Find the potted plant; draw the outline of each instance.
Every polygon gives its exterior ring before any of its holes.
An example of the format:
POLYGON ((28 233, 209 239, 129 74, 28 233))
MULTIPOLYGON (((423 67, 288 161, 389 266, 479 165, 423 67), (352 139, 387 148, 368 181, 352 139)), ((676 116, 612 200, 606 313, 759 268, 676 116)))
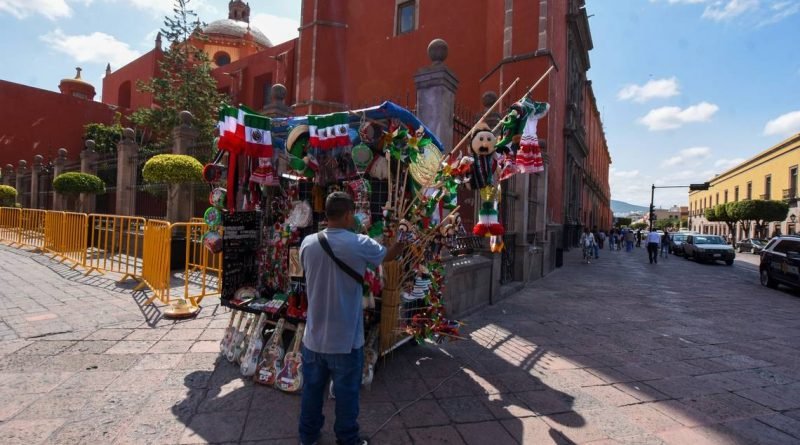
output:
MULTIPOLYGON (((94 195, 106 193, 106 187, 104 182, 98 176, 90 174, 77 172, 67 172, 56 177, 53 182, 53 187, 55 191, 66 196, 68 200, 73 202, 80 194, 94 195)), ((83 211, 84 205, 83 200, 80 204, 80 211, 83 211)))
MULTIPOLYGON (((145 164, 142 173, 145 182, 152 184, 168 184, 167 213, 167 220, 174 222, 188 222, 191 218, 193 200, 190 195, 188 184, 201 182, 203 166, 197 159, 189 155, 162 154, 151 157, 145 164)), ((183 268, 185 259, 185 233, 173 236, 171 250, 171 269, 183 268)))
POLYGON ((16 201, 17 195, 17 190, 13 187, 6 185, 0 185, 0 207, 13 207, 16 201))

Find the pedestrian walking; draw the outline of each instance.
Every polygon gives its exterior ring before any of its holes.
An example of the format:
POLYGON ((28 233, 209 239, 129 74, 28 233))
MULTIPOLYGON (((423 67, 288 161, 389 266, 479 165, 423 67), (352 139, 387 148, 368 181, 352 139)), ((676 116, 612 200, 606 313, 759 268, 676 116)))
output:
POLYGON ((634 233, 630 230, 629 229, 625 232, 624 237, 626 249, 626 252, 630 252, 633 250, 634 244, 634 238, 635 240, 634 233))
POLYGON ((300 256, 307 280, 308 310, 302 350, 304 386, 302 391, 299 430, 301 444, 317 444, 324 423, 323 402, 328 381, 332 379, 336 400, 334 432, 338 443, 348 445, 369 443, 360 437, 357 419, 359 414, 359 393, 361 384, 365 342, 362 310, 363 278, 367 264, 377 266, 385 260, 394 259, 402 250, 403 245, 399 243, 387 249, 367 236, 350 231, 356 226, 354 201, 345 192, 335 192, 326 197, 325 214, 327 218, 327 229, 306 237, 301 244, 300 256))
POLYGON ((669 251, 670 245, 670 237, 669 233, 665 231, 662 237, 661 238, 661 245, 660 249, 662 258, 668 258, 669 251))
POLYGON ((599 246, 599 248, 601 251, 604 247, 605 242, 607 238, 606 232, 604 230, 600 230, 598 233, 598 237, 597 241, 599 246))
POLYGON ((612 228, 609 233, 608 240, 609 250, 613 251, 615 250, 616 238, 616 229, 612 228))
POLYGON ((659 234, 655 231, 651 231, 646 238, 646 243, 650 264, 657 264, 659 249, 659 245, 661 238, 659 234))
POLYGON ((642 232, 641 229, 638 229, 635 234, 636 247, 638 248, 641 247, 642 236, 642 232))
POLYGON ((596 246, 596 242, 593 234, 589 231, 588 227, 585 227, 580 239, 580 245, 582 249, 582 258, 588 265, 590 262, 590 260, 594 252, 596 246))
POLYGON ((594 238, 593 251, 593 252, 595 259, 599 259, 599 248, 600 250, 599 232, 596 225, 594 226, 591 232, 594 238))

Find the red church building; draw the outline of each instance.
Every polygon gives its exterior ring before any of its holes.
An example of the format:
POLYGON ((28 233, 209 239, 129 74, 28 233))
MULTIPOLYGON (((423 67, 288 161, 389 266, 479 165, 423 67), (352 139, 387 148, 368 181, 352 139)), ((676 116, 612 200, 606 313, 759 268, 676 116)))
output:
MULTIPOLYGON (((525 208, 524 219, 509 216, 508 227, 523 238, 515 241, 524 255, 530 245, 541 248, 551 264, 558 248, 573 246, 581 226, 611 227, 609 175, 611 161, 594 93, 586 74, 590 67, 589 52, 593 46, 584 0, 381 0, 303 0, 298 38, 276 45, 250 23, 251 5, 239 0, 231 0, 227 18, 210 22, 192 42, 210 55, 219 90, 230 96, 232 103, 241 103, 260 111, 270 106, 272 86, 279 83, 286 87, 286 100, 295 115, 317 114, 350 109, 391 100, 412 110, 416 106, 414 76, 421 68, 431 64, 426 51, 430 42, 440 37, 450 45, 445 63, 458 80, 456 99, 458 110, 471 110, 469 126, 485 110, 482 98, 489 92, 503 92, 518 76, 521 81, 500 109, 501 113, 550 67, 555 69, 533 93, 533 99, 551 103, 550 113, 538 124, 546 165, 545 173, 517 179, 511 195, 514 208, 525 208)), ((136 90, 136 81, 150 78, 157 72, 162 43, 158 37, 152 50, 124 67, 108 68, 103 83, 102 104, 69 96, 63 100, 81 100, 87 107, 127 110, 153 106, 152 97, 136 90)), ((13 159, 30 158, 35 152, 28 143, 17 144, 13 159)), ((0 95, 9 86, 0 85, 0 95)), ((54 153, 58 146, 47 147, 54 153)))

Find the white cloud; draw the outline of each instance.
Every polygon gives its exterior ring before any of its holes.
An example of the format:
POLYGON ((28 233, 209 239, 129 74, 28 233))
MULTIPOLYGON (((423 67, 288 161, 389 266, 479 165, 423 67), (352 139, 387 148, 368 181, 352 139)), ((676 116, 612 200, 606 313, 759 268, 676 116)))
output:
POLYGON ((729 20, 751 10, 755 10, 759 8, 759 0, 716 0, 705 8, 702 17, 715 21, 724 21, 729 20))
POLYGON ((732 159, 720 159, 714 162, 714 166, 719 168, 723 171, 727 170, 740 164, 747 160, 743 158, 734 158, 732 159))
POLYGON ((250 22, 253 27, 258 29, 267 35, 267 36, 273 44, 279 44, 298 37, 299 20, 262 13, 258 13, 251 17, 250 22))
POLYGON ((617 96, 619 100, 632 100, 635 102, 643 103, 654 98, 669 98, 680 94, 678 83, 676 77, 650 80, 643 85, 639 85, 631 84, 627 85, 620 90, 617 96))
POLYGON ((788 1, 784 1, 773 4, 768 12, 769 17, 762 20, 759 24, 759 26, 763 26, 779 22, 784 19, 796 14, 800 12, 800 1, 794 0, 790 0, 788 1))
POLYGON ((623 171, 619 171, 612 167, 610 170, 610 174, 615 177, 624 178, 634 178, 639 176, 641 171, 637 170, 623 171))
POLYGON ((770 121, 765 125, 764 134, 768 136, 772 136, 777 135, 787 137, 800 132, 800 111, 794 111, 782 115, 770 121))
POLYGON ((679 107, 672 106, 657 108, 652 110, 637 122, 647 126, 651 131, 655 131, 673 129, 679 128, 687 123, 702 122, 708 122, 719 109, 717 105, 706 102, 701 103, 682 109, 679 107))
POLYGON ((667 167, 672 167, 687 163, 696 164, 698 160, 702 160, 711 156, 711 148, 707 147, 692 147, 686 149, 680 150, 677 155, 669 158, 662 162, 662 166, 667 167))
POLYGON ((72 12, 66 0, 0 0, 0 12, 6 12, 19 19, 23 19, 33 14, 39 14, 51 20, 54 20, 61 17, 69 17, 72 12))
POLYGON ((131 49, 128 44, 120 41, 110 35, 100 32, 84 35, 66 35, 59 28, 40 37, 40 39, 57 51, 70 55, 76 61, 82 63, 86 62, 103 64, 110 63, 114 66, 123 66, 138 57, 139 53, 131 49))

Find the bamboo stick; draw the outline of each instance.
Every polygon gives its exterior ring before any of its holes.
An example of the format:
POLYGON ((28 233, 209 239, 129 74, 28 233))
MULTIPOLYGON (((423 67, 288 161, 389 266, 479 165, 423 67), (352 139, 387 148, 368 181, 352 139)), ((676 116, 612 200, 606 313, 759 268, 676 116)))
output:
POLYGON ((520 81, 518 76, 512 83, 498 98, 487 110, 484 114, 463 138, 459 142, 455 147, 448 151, 445 155, 446 156, 453 152, 457 152, 460 147, 464 144, 469 137, 472 132, 477 128, 478 123, 482 122, 505 97, 505 96, 509 94, 514 86, 520 81))
MULTIPOLYGON (((551 66, 540 78, 526 93, 522 98, 523 99, 531 94, 535 89, 550 73, 555 67, 556 66, 551 66)), ((492 130, 493 133, 499 129, 503 122, 499 122, 492 130)))

